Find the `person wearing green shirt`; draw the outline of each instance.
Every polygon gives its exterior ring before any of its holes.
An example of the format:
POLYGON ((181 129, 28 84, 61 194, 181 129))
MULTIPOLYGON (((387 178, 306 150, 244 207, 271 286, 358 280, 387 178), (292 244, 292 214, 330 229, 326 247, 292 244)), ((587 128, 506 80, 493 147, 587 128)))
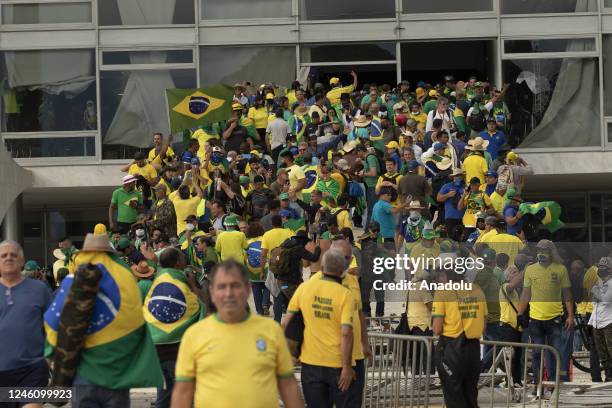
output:
POLYGON ((142 193, 135 188, 137 178, 132 175, 126 175, 123 179, 123 186, 117 189, 113 192, 108 214, 109 219, 109 223, 111 230, 119 229, 120 233, 124 234, 128 233, 132 225, 136 220, 139 212, 143 210, 143 198, 142 193), (116 221, 114 216, 117 212, 116 221))
POLYGON ((377 196, 375 187, 379 177, 382 173, 378 160, 372 148, 369 151, 363 144, 359 144, 356 148, 358 157, 362 162, 364 167, 362 171, 362 174, 366 188, 366 202, 367 206, 366 229, 368 228, 371 218, 374 205, 377 200, 377 196))
POLYGON ((330 205, 330 199, 336 200, 340 192, 340 186, 338 182, 330 177, 330 170, 326 166, 322 166, 320 172, 320 177, 316 185, 316 190, 321 192, 323 197, 322 202, 323 205, 330 205))

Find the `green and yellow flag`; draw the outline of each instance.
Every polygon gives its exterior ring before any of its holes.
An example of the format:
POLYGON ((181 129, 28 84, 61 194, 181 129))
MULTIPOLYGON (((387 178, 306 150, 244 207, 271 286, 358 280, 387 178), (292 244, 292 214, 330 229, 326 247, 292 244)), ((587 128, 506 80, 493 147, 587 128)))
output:
POLYGON ((191 89, 166 89, 166 95, 168 104, 170 127, 173 133, 193 128, 209 123, 217 122, 230 119, 232 112, 233 89, 226 85, 216 85, 205 88, 191 89))
POLYGON ((561 214, 561 207, 556 201, 547 201, 546 202, 532 203, 521 203, 518 210, 523 214, 530 214, 535 215, 546 228, 552 233, 564 227, 564 223, 559 219, 561 214))
MULTIPOLYGON (((114 254, 98 252, 79 252, 74 259, 76 273, 82 273, 77 269, 81 265, 91 263, 99 268, 102 272, 84 342, 77 371, 78 375, 101 387, 112 389, 123 389, 160 386, 163 384, 163 377, 154 345, 143 316, 140 291, 130 268, 114 254)), ((54 348, 57 344, 58 334, 63 309, 74 280, 74 275, 70 274, 63 280, 51 306, 44 314, 45 327, 48 345, 54 348)))
POLYGON ((144 317, 155 344, 179 343, 185 330, 204 316, 204 308, 196 295, 190 290, 184 271, 169 268, 164 268, 159 272, 146 296, 143 306, 144 317))

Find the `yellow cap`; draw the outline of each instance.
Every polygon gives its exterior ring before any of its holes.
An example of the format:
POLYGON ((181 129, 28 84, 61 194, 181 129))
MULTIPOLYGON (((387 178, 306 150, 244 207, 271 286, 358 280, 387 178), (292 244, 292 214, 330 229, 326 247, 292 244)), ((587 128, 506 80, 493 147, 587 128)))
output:
POLYGON ((332 77, 329 81, 330 85, 335 85, 340 82, 340 79, 337 77, 332 77))
POLYGON ((433 89, 431 90, 430 90, 428 94, 430 97, 437 98, 439 95, 437 91, 433 89))
POLYGON ((511 162, 515 161, 519 156, 514 152, 512 151, 508 153, 506 157, 507 161, 511 162))
POLYGON ((399 149, 399 145, 398 142, 394 141, 391 141, 384 146, 391 149, 399 149))
POLYGON ((274 99, 274 97, 275 97, 273 93, 267 93, 266 95, 266 99, 274 99))
POLYGON ((253 150, 249 152, 251 153, 249 154, 254 155, 259 157, 260 153, 257 150, 253 150))
POLYGON ((243 108, 242 104, 241 104, 237 102, 236 102, 232 104, 232 110, 242 110, 243 108))
POLYGON ((425 90, 421 87, 418 87, 415 92, 416 92, 417 97, 420 97, 424 95, 425 94, 425 90))
POLYGON ((105 235, 107 232, 106 226, 103 224, 99 223, 95 225, 94 230, 94 234, 97 235, 105 235))

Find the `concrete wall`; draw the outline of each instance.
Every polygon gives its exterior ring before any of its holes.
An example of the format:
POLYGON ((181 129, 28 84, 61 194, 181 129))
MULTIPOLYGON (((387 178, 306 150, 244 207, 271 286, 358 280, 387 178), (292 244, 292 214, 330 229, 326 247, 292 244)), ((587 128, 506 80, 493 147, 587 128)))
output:
POLYGON ((32 185, 32 176, 30 171, 24 169, 17 164, 6 150, 4 143, 0 143, 0 220, 3 219, 7 211, 17 196, 32 185))

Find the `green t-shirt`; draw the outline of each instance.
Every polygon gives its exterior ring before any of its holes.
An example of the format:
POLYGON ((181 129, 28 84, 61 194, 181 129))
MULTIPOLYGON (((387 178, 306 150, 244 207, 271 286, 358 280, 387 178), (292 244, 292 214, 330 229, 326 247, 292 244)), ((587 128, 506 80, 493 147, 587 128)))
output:
POLYGON ((144 303, 146 296, 152 285, 153 281, 149 279, 142 279, 137 282, 137 285, 140 291, 142 300, 141 303, 144 303))
POLYGON ((364 181, 367 187, 375 187, 377 183, 378 179, 380 175, 380 170, 377 158, 373 154, 369 154, 366 158, 364 165, 364 173, 368 173, 371 168, 376 168, 376 176, 364 176, 364 181))
POLYGON ((135 189, 128 193, 121 187, 113 191, 111 203, 117 206, 117 221, 124 223, 133 223, 136 221, 138 214, 138 210, 129 206, 129 202, 133 200, 137 200, 138 205, 143 205, 143 200, 142 193, 135 189))
POLYGON ((424 104, 423 108, 423 112, 427 114, 431 111, 435 109, 436 109, 438 100, 434 99, 431 99, 424 104))

